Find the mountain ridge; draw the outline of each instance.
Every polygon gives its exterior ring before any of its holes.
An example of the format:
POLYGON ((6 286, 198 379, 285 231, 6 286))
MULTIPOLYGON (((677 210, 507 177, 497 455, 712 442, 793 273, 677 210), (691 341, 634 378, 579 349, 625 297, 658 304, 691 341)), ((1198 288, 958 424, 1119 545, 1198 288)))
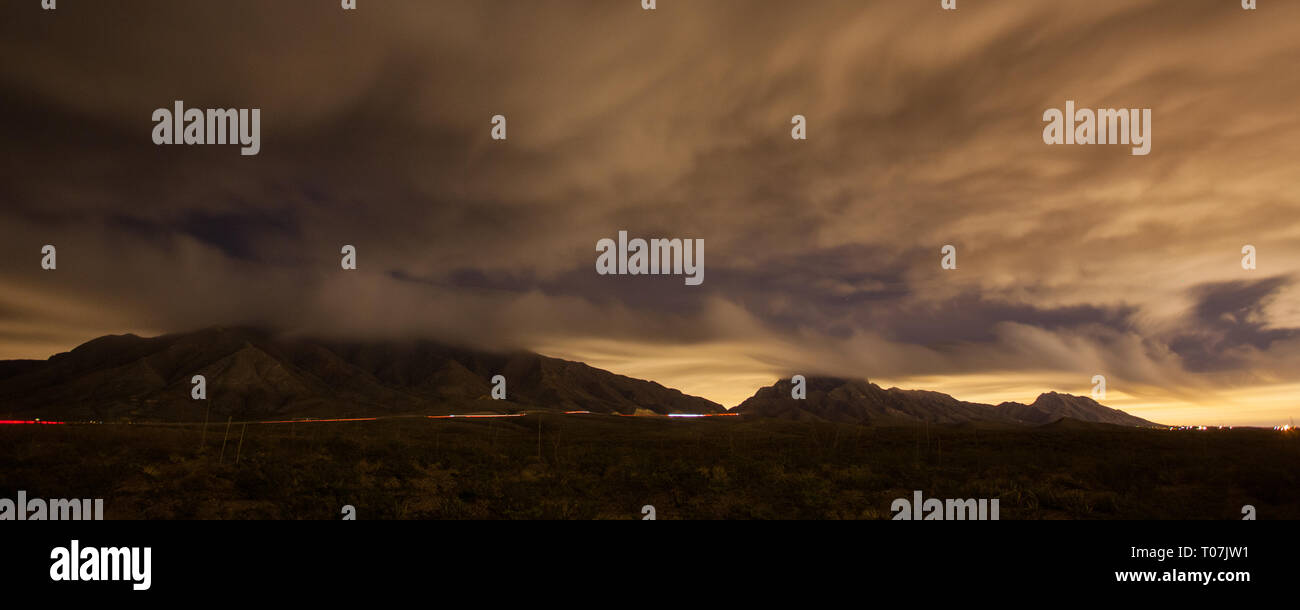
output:
POLYGON ((334 417, 465 412, 519 412, 532 409, 571 410, 630 414, 641 408, 660 414, 725 412, 722 405, 648 381, 631 378, 578 363, 522 351, 491 353, 426 341, 367 342, 286 337, 255 327, 217 327, 144 339, 135 335, 107 335, 45 360, 0 361, 0 413, 77 421, 194 421, 210 414, 245 419, 269 417, 334 417), (200 407, 190 396, 192 375, 206 376, 207 402, 200 407), (491 377, 505 375, 507 399, 490 401, 491 377))
POLYGON ((797 420, 868 424, 958 424, 981 422, 1039 426, 1064 419, 1129 426, 1158 427, 1155 423, 1100 404, 1091 398, 1045 391, 1030 405, 1013 402, 1005 402, 995 405, 962 401, 946 394, 923 390, 885 389, 865 379, 830 377, 807 377, 805 381, 806 394, 803 399, 792 399, 793 382, 783 378, 771 385, 761 388, 752 396, 733 408, 732 412, 755 416, 797 420))

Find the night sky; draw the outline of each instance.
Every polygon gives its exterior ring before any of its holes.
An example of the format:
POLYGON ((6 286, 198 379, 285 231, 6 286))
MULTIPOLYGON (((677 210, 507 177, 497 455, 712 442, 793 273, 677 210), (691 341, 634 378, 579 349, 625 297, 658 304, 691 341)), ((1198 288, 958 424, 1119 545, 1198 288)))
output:
POLYGON ((732 406, 782 375, 834 374, 987 402, 1028 401, 1048 390, 1087 395, 1095 373, 1107 376, 1107 404, 1160 423, 1274 425, 1300 413, 1300 291, 1300 3, 1264 0, 1254 12, 1230 0, 1131 0, 1071 2, 960 0, 958 11, 942 11, 937 0, 673 1, 644 12, 638 0, 488 1, 360 0, 354 12, 331 0, 130 1, 59 0, 57 11, 41 11, 38 0, 4 0, 0 20, 0 358, 45 358, 102 334, 179 332, 219 324, 257 323, 292 332, 380 339, 422 337, 492 348, 527 348, 655 381, 732 406), (1084 108, 1152 108, 1152 152, 1135 157, 1126 146, 1047 146, 1042 113, 1069 100, 1084 108), (157 146, 150 115, 177 100, 193 108, 261 108, 261 153, 242 157, 237 146, 157 146), (680 276, 603 276, 595 273, 596 241, 630 236, 704 239, 705 282, 689 287, 680 276), (44 243, 58 246, 58 270, 39 267, 44 243), (508 140, 490 138, 492 115, 508 117, 508 140), (791 116, 807 116, 807 141, 791 140, 791 116), (342 245, 356 245, 358 270, 340 269, 342 245), (944 244, 958 248, 957 270, 939 268, 944 244), (1258 268, 1243 270, 1241 248, 1257 247, 1258 268))

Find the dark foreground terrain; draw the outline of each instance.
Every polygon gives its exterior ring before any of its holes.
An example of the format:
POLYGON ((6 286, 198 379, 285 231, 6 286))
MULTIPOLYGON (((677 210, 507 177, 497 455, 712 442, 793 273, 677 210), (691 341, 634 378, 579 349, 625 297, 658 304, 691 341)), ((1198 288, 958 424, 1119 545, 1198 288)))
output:
POLYGON ((1260 519, 1300 518, 1300 435, 1265 430, 1166 431, 1064 421, 1036 428, 890 427, 732 418, 680 419, 548 414, 505 419, 456 420, 415 418, 372 421, 233 425, 226 440, 224 423, 201 426, 165 425, 0 425, 0 497, 14 499, 19 489, 36 498, 103 498, 108 519, 338 519, 343 505, 355 505, 358 519, 641 519, 643 505, 654 505, 658 519, 889 519, 891 501, 919 490, 933 498, 1000 498, 1002 519, 1240 519, 1242 505, 1255 505, 1260 519))

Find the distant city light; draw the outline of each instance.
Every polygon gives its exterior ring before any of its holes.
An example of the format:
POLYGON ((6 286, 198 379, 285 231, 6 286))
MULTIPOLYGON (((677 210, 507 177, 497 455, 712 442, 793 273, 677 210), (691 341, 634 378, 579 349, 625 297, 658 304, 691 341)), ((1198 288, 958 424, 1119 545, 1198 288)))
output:
POLYGON ((522 417, 526 414, 519 413, 521 414, 456 414, 432 416, 426 416, 427 418, 434 419, 463 418, 494 418, 517 417, 522 417))
POLYGON ((327 419, 311 419, 281 420, 252 422, 250 423, 263 424, 299 423, 337 422, 368 421, 375 421, 379 418, 349 418, 327 419))

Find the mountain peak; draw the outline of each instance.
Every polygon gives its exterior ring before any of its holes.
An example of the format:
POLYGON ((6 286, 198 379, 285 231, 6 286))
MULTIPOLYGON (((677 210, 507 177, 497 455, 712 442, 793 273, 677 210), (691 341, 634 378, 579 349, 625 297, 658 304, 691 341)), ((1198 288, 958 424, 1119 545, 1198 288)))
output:
POLYGON ((851 379, 832 377, 807 377, 807 396, 800 401, 791 397, 792 384, 787 378, 761 389, 733 410, 738 413, 787 419, 889 424, 988 422, 1025 425, 1042 425, 1064 418, 1081 421, 1132 426, 1152 426, 1156 424, 1099 404, 1090 398, 1051 391, 1043 393, 1030 405, 1006 401, 996 406, 962 401, 943 393, 925 390, 884 389, 863 379, 851 379))

